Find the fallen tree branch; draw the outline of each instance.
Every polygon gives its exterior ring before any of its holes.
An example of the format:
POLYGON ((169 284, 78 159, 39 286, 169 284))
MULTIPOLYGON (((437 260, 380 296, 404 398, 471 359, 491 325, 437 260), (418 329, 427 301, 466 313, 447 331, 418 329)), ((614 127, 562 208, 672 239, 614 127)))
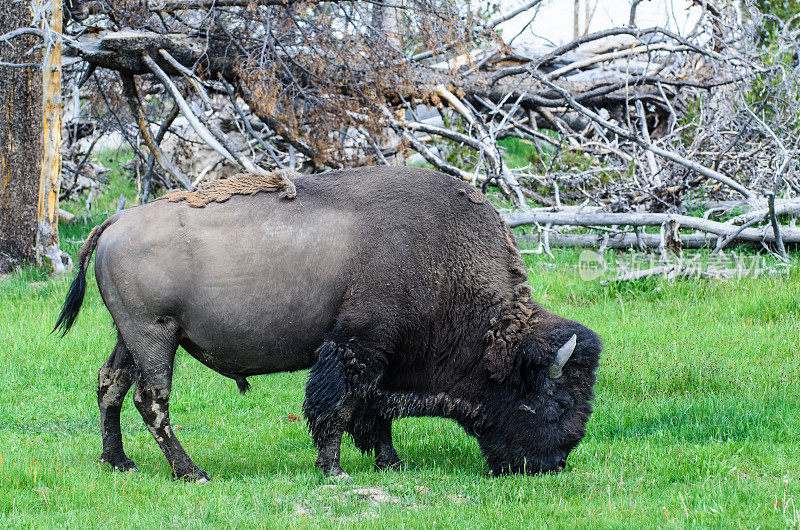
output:
POLYGON ((473 175, 454 166, 446 162, 438 156, 423 143, 417 139, 414 135, 407 131, 397 128, 397 132, 401 134, 406 141, 408 141, 412 148, 421 154, 427 161, 435 166, 442 172, 469 182, 473 181, 473 175))
POLYGON ((610 37, 622 35, 630 35, 642 42, 644 37, 659 34, 678 42, 698 53, 707 54, 707 50, 703 50, 679 35, 664 28, 654 27, 643 29, 632 27, 618 27, 599 31, 582 36, 570 42, 555 48, 543 55, 534 59, 530 63, 523 66, 505 68, 497 72, 492 79, 492 84, 505 77, 525 73, 529 73, 587 43, 610 37))
POLYGON ((250 121, 245 115, 242 109, 236 100, 236 96, 234 88, 223 77, 222 82, 225 87, 232 105, 242 121, 247 132, 265 149, 276 164, 281 169, 285 169, 285 166, 278 157, 275 149, 254 130, 250 121))
POLYGON ((191 111, 201 122, 205 127, 233 158, 235 163, 249 172, 258 173, 265 173, 267 172, 254 164, 249 158, 245 157, 237 147, 233 143, 228 136, 223 133, 219 128, 208 120, 203 111, 195 102, 188 104, 191 111))
POLYGON ((581 69, 598 63, 645 53, 657 51, 674 52, 685 50, 687 48, 683 46, 670 45, 666 43, 656 43, 652 45, 645 45, 599 55, 582 60, 573 62, 563 67, 546 74, 545 78, 549 80, 553 80, 575 70, 581 69))
POLYGON ((142 110, 138 94, 133 76, 129 74, 120 73, 123 85, 123 90, 131 111, 138 123, 141 134, 152 154, 161 167, 175 177, 182 185, 188 189, 192 187, 191 183, 169 160, 165 155, 158 144, 154 139, 149 128, 149 124, 142 110))
POLYGON ((782 259, 786 260, 787 256, 783 241, 781 228, 777 219, 777 216, 775 212, 775 194, 772 192, 767 192, 767 198, 769 207, 770 215, 769 215, 774 237, 776 250, 778 254, 782 259))
POLYGON ((238 165, 239 163, 217 140, 214 136, 201 122, 198 117, 194 114, 189 105, 183 97, 178 89, 169 77, 156 63, 151 57, 144 55, 141 60, 168 90, 186 118, 199 137, 213 149, 231 162, 238 165))
POLYGON ((757 223, 758 220, 754 219, 750 221, 737 228, 738 229, 725 237, 725 238, 718 241, 717 245, 711 255, 721 252, 725 248, 733 241, 734 241, 743 230, 757 223))
POLYGON ((434 93, 449 104, 453 109, 464 117, 470 125, 475 128, 479 135, 478 143, 480 151, 485 154, 494 173, 493 177, 501 191, 519 207, 525 210, 529 209, 525 196, 517 179, 509 170, 504 161, 502 155, 498 150, 496 141, 492 137, 484 124, 469 108, 442 84, 434 86, 434 93))
MULTIPOLYGON (((744 229, 733 225, 690 216, 659 213, 584 213, 521 212, 504 214, 503 218, 510 227, 514 227, 533 224, 549 224, 565 226, 582 226, 582 227, 623 225, 632 226, 660 226, 669 221, 674 221, 684 228, 692 229, 721 236, 727 236, 739 231, 735 239, 752 242, 776 242, 775 235, 769 227, 744 229)), ((779 227, 779 233, 785 243, 800 243, 800 229, 788 227, 779 227)))
MULTIPOLYGON (((740 224, 749 222, 753 220, 760 222, 769 218, 770 214, 770 209, 768 207, 759 209, 734 217, 730 222, 734 224, 740 224)), ((776 216, 788 215, 792 216, 796 216, 800 215, 800 200, 795 200, 791 201, 785 201, 775 204, 774 212, 776 216)))
MULTIPOLYGON (((601 248, 604 244, 606 248, 618 250, 635 249, 639 250, 658 249, 661 239, 660 234, 653 234, 643 233, 634 227, 634 231, 630 232, 619 231, 614 233, 604 232, 600 234, 596 233, 578 234, 564 233, 554 230, 550 231, 549 238, 550 246, 557 247, 601 248)), ((712 246, 720 239, 715 234, 702 233, 680 234, 681 246, 685 249, 695 250, 712 246)), ((538 234, 516 236, 517 241, 523 246, 539 245, 542 237, 538 234)), ((746 244, 755 244, 754 242, 740 241, 733 241, 724 248, 746 244)))
MULTIPOLYGON (((178 117, 180 110, 178 104, 173 104, 169 114, 162 122, 153 141, 158 145, 160 145, 167 132, 176 118, 178 117)), ((146 172, 142 184, 142 189, 141 202, 143 204, 148 202, 151 189, 152 177, 155 159, 152 151, 148 158, 146 172)))
POLYGON ((726 185, 740 193, 748 200, 755 199, 755 194, 740 183, 714 170, 675 153, 661 148, 641 138, 637 135, 610 122, 576 101, 569 92, 536 73, 532 73, 533 76, 561 95, 569 105, 580 113, 618 135, 635 143, 641 147, 707 177, 726 185))
POLYGON ((482 149, 481 144, 474 138, 456 131, 423 123, 390 118, 389 121, 392 126, 439 136, 471 147, 475 149, 482 149))
POLYGON ((649 269, 626 271, 615 278, 602 281, 600 285, 608 285, 615 282, 638 280, 651 277, 662 276, 668 280, 673 280, 677 278, 706 278, 718 280, 721 279, 732 279, 742 274, 742 271, 735 269, 702 269, 689 262, 688 264, 682 263, 669 264, 654 267, 649 269))

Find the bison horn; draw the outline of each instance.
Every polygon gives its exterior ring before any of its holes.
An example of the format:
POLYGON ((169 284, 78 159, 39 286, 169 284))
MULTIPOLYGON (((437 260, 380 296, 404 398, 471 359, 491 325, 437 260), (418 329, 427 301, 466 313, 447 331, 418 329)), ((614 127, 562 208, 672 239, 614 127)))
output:
POLYGON ((562 370, 572 355, 576 346, 577 337, 574 333, 572 336, 557 352, 553 363, 549 366, 548 375, 551 379, 559 379, 562 375, 562 370))

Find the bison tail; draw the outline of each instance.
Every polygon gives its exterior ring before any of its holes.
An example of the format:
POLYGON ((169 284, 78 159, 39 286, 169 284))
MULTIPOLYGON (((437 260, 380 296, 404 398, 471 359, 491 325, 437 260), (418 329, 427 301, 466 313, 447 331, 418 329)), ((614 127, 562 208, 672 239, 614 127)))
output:
POLYGON ((71 284, 60 314, 56 323, 51 333, 59 330, 62 337, 66 335, 75 322, 84 298, 86 287, 86 274, 90 260, 100 236, 105 229, 116 221, 117 216, 113 216, 91 230, 87 239, 78 252, 78 270, 77 275, 71 284))

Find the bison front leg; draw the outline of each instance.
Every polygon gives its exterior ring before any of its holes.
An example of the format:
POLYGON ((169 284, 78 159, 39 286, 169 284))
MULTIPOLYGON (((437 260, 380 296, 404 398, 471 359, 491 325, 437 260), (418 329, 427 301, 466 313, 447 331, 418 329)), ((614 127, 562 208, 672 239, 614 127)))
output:
POLYGON ((315 443, 319 453, 316 464, 327 476, 350 479, 340 464, 340 447, 343 433, 352 422, 354 411, 373 391, 383 371, 383 366, 379 356, 367 349, 361 348, 354 339, 343 344, 333 341, 327 341, 316 350, 317 360, 311 370, 306 389, 306 396, 303 407, 315 443))
POLYGON ((137 467, 126 455, 123 448, 120 421, 121 408, 126 395, 132 385, 135 375, 135 366, 133 360, 122 339, 118 338, 115 348, 109 358, 99 370, 97 395, 101 418, 101 432, 103 449, 99 461, 108 463, 115 469, 119 471, 136 471, 137 467))
POLYGON ((375 423, 377 438, 375 446, 375 467, 379 470, 392 470, 401 471, 405 469, 405 465, 399 456, 393 444, 391 429, 391 419, 377 418, 375 423))
POLYGON ((373 409, 362 411, 356 410, 349 431, 353 437, 354 442, 359 449, 365 453, 374 451, 375 457, 375 469, 380 470, 390 469, 400 471, 405 467, 394 447, 391 430, 392 420, 382 416, 373 409))

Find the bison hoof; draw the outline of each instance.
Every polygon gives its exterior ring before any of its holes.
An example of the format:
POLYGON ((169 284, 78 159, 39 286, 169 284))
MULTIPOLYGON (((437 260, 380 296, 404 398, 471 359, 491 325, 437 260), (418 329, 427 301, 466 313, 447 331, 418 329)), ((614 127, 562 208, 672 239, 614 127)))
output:
POLYGON ((338 482, 352 482, 352 477, 348 474, 339 466, 335 465, 323 470, 324 475, 330 479, 334 480, 338 482))
POLYGON ((121 472, 137 472, 138 468, 132 460, 123 455, 119 456, 113 456, 102 454, 99 459, 101 463, 105 463, 110 464, 113 470, 121 472))
POLYGON ((403 471, 407 468, 404 462, 398 458, 390 459, 382 459, 378 458, 375 462, 375 469, 380 471, 380 470, 403 471))
POLYGON ((202 470, 198 468, 194 468, 183 472, 177 470, 173 472, 173 477, 176 479, 180 479, 188 482, 203 483, 207 483, 211 480, 209 476, 202 470))

